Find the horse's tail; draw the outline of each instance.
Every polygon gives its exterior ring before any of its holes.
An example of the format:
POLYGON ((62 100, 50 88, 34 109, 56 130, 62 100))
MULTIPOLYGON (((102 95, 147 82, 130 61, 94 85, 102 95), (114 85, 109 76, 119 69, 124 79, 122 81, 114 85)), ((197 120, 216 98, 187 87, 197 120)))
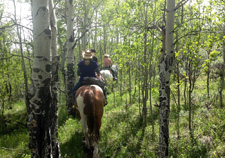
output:
POLYGON ((94 99, 94 95, 93 91, 86 91, 86 93, 84 95, 84 100, 86 105, 87 111, 86 109, 87 113, 87 124, 89 129, 88 129, 90 134, 92 134, 94 132, 95 126, 95 121, 96 123, 95 116, 95 112, 94 99))

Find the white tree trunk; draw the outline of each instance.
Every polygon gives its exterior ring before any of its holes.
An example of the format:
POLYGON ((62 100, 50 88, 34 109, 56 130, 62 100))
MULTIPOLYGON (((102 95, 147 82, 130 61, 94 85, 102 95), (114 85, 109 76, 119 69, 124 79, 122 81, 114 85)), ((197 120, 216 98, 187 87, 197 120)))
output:
POLYGON ((33 87, 31 88, 31 92, 32 98, 31 96, 29 107, 30 105, 30 111, 28 115, 28 126, 30 138, 29 143, 29 147, 31 150, 31 157, 52 157, 51 142, 51 126, 50 121, 51 116, 50 109, 52 100, 50 83, 51 79, 50 72, 51 72, 50 53, 50 49, 51 31, 49 28, 49 10, 48 6, 49 6, 48 0, 33 0, 32 3, 33 27, 34 54, 32 74, 32 81, 33 87))
POLYGON ((51 44, 51 55, 50 53, 51 58, 52 66, 51 64, 52 71, 51 86, 52 98, 51 115, 52 113, 51 124, 51 135, 52 139, 51 140, 52 150, 52 154, 54 158, 59 158, 60 156, 60 150, 58 138, 58 88, 59 84, 58 73, 59 59, 57 49, 57 31, 56 20, 55 11, 53 7, 53 0, 50 0, 49 4, 50 20, 50 24, 52 33, 51 44))
POLYGON ((73 10, 74 12, 73 4, 73 0, 66 0, 66 10, 67 28, 67 43, 66 60, 67 65, 66 80, 66 86, 67 100, 66 105, 67 103, 67 110, 69 114, 73 114, 74 113, 72 109, 73 104, 72 101, 72 89, 74 85, 75 76, 74 73, 74 50, 73 46, 74 42, 73 23, 73 10))
POLYGON ((83 50, 87 49, 87 34, 86 33, 88 20, 88 16, 87 13, 88 15, 88 10, 87 6, 88 2, 85 0, 83 0, 83 8, 82 8, 84 12, 83 18, 82 31, 81 35, 83 35, 82 40, 82 48, 83 50))
POLYGON ((163 59, 160 64, 160 92, 159 90, 160 96, 160 104, 159 125, 159 156, 160 158, 169 157, 168 148, 169 150, 169 122, 170 102, 170 77, 173 69, 175 57, 174 59, 174 42, 173 44, 174 38, 173 34, 174 26, 174 16, 175 0, 167 0, 167 10, 166 31, 166 57, 163 57, 163 59))

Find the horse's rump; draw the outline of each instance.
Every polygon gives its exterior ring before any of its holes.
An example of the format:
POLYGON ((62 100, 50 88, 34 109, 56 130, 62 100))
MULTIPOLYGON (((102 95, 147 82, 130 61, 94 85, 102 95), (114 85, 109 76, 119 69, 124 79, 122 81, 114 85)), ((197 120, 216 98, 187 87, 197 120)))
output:
POLYGON ((102 90, 99 86, 95 85, 84 85, 77 90, 76 95, 75 107, 78 112, 80 116, 80 121, 84 131, 84 135, 89 135, 87 139, 89 140, 91 146, 92 143, 93 145, 93 142, 97 142, 99 138, 99 132, 101 125, 101 120, 103 113, 103 109, 105 101, 105 98, 102 90))

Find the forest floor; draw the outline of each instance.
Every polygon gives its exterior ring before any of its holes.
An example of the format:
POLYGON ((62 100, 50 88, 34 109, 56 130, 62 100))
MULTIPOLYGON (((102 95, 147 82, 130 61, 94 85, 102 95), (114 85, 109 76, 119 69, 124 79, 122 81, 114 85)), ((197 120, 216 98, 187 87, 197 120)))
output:
MULTIPOLYGON (((158 149, 158 135, 159 131, 158 120, 158 107, 153 106, 152 116, 148 105, 147 125, 145 127, 141 118, 142 107, 137 104, 138 97, 133 96, 130 104, 127 103, 128 94, 124 94, 122 99, 120 93, 115 93, 115 96, 112 94, 108 96, 108 100, 109 104, 105 107, 102 121, 101 136, 99 143, 99 152, 100 158, 132 158, 136 157, 151 158, 157 157, 158 149)), ((188 125, 189 124, 188 113, 189 115, 188 107, 182 106, 179 114, 180 118, 179 127, 177 121, 178 115, 176 105, 171 104, 170 121, 170 144, 169 149, 170 157, 185 158, 204 158, 211 157, 220 158, 225 157, 225 109, 219 108, 215 103, 209 106, 201 105, 200 102, 193 107, 193 119, 192 123, 193 127, 193 138, 190 137, 188 125), (180 131, 178 138, 178 126, 180 131)), ((21 158, 30 157, 30 153, 28 146, 29 137, 26 125, 26 117, 27 117, 25 105, 23 101, 19 101, 13 105, 12 109, 5 110, 4 116, 1 116, 0 141, 0 158, 21 158)), ((75 119, 67 116, 65 108, 61 101, 59 108, 59 139, 61 154, 62 158, 80 158, 84 157, 82 145, 82 130, 78 119, 75 119)))

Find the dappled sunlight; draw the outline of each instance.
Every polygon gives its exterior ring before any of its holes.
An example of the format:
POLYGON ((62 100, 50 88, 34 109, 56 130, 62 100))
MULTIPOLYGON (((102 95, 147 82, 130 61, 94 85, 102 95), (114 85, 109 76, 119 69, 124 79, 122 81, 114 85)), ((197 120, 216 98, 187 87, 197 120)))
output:
POLYGON ((69 118, 65 123, 65 124, 60 127, 59 130, 59 142, 62 156, 64 157, 73 158, 82 157, 83 153, 82 142, 82 136, 83 136, 82 132, 82 128, 78 120, 79 119, 75 119, 69 118))

